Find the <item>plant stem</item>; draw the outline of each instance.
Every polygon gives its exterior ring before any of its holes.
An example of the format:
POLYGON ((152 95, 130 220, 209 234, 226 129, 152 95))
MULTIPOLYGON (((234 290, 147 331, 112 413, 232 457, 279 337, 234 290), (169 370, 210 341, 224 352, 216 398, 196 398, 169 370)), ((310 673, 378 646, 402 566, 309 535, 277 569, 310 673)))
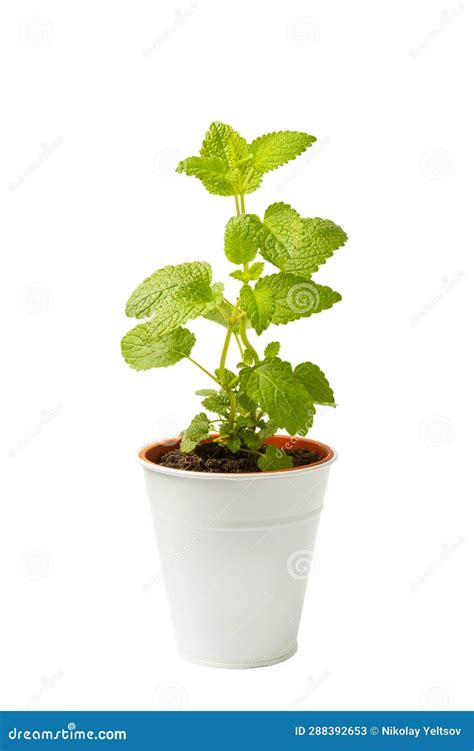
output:
POLYGON ((240 216, 241 211, 240 208, 237 194, 234 194, 235 204, 236 208, 236 212, 237 216, 240 216))
POLYGON ((250 342, 247 336, 246 329, 246 315, 244 314, 240 320, 240 331, 239 331, 241 339, 245 346, 251 353, 253 357, 256 365, 260 359, 257 352, 253 346, 250 342))
POLYGON ((186 358, 191 362, 218 384, 220 385, 220 381, 213 375, 207 369, 201 365, 195 360, 189 356, 186 358))
POLYGON ((234 332, 235 338, 238 346, 242 360, 244 355, 244 350, 241 344, 238 333, 236 332, 234 332))
POLYGON ((246 213, 245 206, 244 193, 242 192, 240 196, 241 204, 241 213, 244 214, 246 213))
POLYGON ((228 326, 225 340, 221 356, 219 368, 219 375, 221 384, 224 385, 225 379, 225 366, 227 354, 229 349, 230 341, 232 336, 232 332, 233 324, 228 326))

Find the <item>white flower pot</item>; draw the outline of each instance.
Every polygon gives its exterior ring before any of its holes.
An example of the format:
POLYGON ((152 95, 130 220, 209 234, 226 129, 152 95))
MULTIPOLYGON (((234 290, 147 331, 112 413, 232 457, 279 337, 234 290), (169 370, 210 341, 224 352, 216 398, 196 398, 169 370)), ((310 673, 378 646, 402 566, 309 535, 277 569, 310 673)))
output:
POLYGON ((297 651, 297 636, 306 587, 330 466, 337 457, 331 448, 311 440, 277 435, 268 441, 281 446, 307 447, 325 457, 318 463, 301 468, 265 473, 229 474, 193 472, 174 469, 154 463, 153 459, 176 445, 169 442, 151 444, 140 451, 139 460, 144 469, 161 562, 161 571, 166 587, 180 656, 206 666, 229 668, 245 668, 271 665, 290 658, 297 651))

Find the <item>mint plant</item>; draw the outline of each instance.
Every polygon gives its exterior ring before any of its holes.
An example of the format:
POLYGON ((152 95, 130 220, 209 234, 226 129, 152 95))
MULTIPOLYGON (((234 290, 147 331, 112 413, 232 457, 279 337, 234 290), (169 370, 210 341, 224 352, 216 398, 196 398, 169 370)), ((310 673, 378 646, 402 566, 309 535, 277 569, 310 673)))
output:
POLYGON ((323 371, 315 363, 303 362, 294 367, 280 357, 280 344, 276 340, 267 344, 262 354, 255 341, 270 325, 283 325, 330 308, 341 299, 341 295, 329 287, 315 283, 311 276, 347 241, 347 235, 339 226, 327 219, 302 217, 287 203, 272 203, 261 218, 246 210, 245 198, 261 186, 263 175, 295 159, 315 142, 315 137, 301 132, 282 131, 266 134, 249 143, 229 125, 213 122, 206 134, 199 154, 178 163, 177 172, 197 177, 210 194, 234 198, 235 214, 227 221, 223 241, 225 256, 236 267, 229 275, 242 284, 236 301, 229 301, 220 282, 212 283, 211 267, 207 262, 199 261, 166 266, 154 272, 137 287, 126 304, 126 315, 147 321, 136 326, 122 338, 122 353, 127 363, 136 370, 170 366, 186 358, 212 382, 212 387, 196 390, 204 409, 196 415, 181 436, 180 451, 188 453, 207 437, 224 445, 233 453, 243 451, 258 455, 258 466, 263 471, 292 467, 292 458, 282 450, 265 443, 280 427, 292 435, 306 435, 313 422, 316 405, 335 406, 334 394, 323 371), (184 324, 201 316, 224 328, 222 353, 217 368, 207 368, 192 357, 195 336, 184 324), (228 369, 228 356, 232 342, 238 355, 238 362, 233 370, 228 369), (265 261, 275 267, 276 273, 265 273, 265 261))

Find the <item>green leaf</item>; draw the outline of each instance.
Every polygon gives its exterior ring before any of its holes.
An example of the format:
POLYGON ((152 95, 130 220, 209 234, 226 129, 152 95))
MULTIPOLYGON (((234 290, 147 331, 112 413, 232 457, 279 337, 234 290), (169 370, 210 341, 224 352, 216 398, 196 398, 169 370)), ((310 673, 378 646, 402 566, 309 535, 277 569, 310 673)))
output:
POLYGON ((271 342, 265 347, 264 352, 265 359, 266 358, 277 357, 279 353, 281 345, 277 342, 271 342))
POLYGON ((203 184, 209 193, 222 196, 231 196, 235 194, 235 188, 232 174, 227 164, 220 159, 212 157, 198 157, 194 156, 186 159, 179 162, 176 171, 182 173, 198 178, 203 184))
POLYGON ((212 396, 217 394, 219 392, 215 389, 200 389, 196 391, 195 390, 195 394, 199 396, 212 396))
POLYGON ((237 436, 233 435, 235 436, 229 436, 226 440, 226 444, 230 451, 234 454, 238 452, 241 446, 241 439, 237 436))
POLYGON ((239 406, 240 411, 249 414, 255 411, 257 406, 244 391, 239 391, 236 398, 239 406))
POLYGON ((243 357, 243 361, 245 365, 250 366, 253 364, 254 357, 251 351, 247 349, 244 352, 243 357))
POLYGON ((222 285, 215 285, 211 289, 211 269, 208 263, 202 262, 192 262, 173 266, 167 266, 158 270, 140 284, 131 295, 126 306, 126 314, 131 317, 142 318, 155 314, 153 321, 153 332, 160 335, 172 330, 189 320, 196 318, 214 305, 220 294, 222 298, 222 285))
POLYGON ((257 253, 259 244, 259 232, 261 225, 259 218, 253 214, 243 214, 243 215, 231 218, 226 225, 224 243, 225 253, 229 261, 236 264, 245 264, 253 260, 257 253))
POLYGON ((245 429, 240 433, 242 440, 244 444, 249 450, 253 451, 257 451, 261 447, 262 443, 262 439, 259 434, 254 431, 249 429, 245 429))
POLYGON ((244 283, 248 281, 247 277, 242 270, 236 270, 234 271, 229 273, 229 277, 230 276, 240 281, 244 282, 244 283))
POLYGON ((293 466, 293 459, 275 445, 268 445, 265 450, 265 454, 259 458, 257 464, 262 471, 273 471, 292 468, 293 466))
POLYGON ((264 263, 260 262, 256 262, 249 267, 245 273, 241 270, 232 271, 229 275, 234 278, 245 283, 256 280, 258 279, 263 271, 264 267, 264 263))
POLYGON ((229 168, 235 167, 242 160, 250 157, 251 153, 248 145, 245 139, 229 125, 219 122, 212 122, 205 136, 200 152, 202 157, 213 158, 218 158, 229 168))
POLYGON ((278 427, 286 429, 290 434, 305 434, 311 426, 315 412, 311 396, 301 382, 294 374, 290 363, 282 361, 277 358, 270 358, 252 370, 246 386, 246 390, 250 398, 258 404, 268 415, 270 419, 278 427))
POLYGON ((189 355, 195 343, 195 336, 188 330, 184 328, 178 328, 163 335, 156 334, 152 327, 152 322, 138 325, 124 336, 121 343, 122 354, 127 363, 136 370, 145 370, 156 367, 166 367, 174 364, 189 355))
MULTIPOLYGON (((228 385, 232 383, 233 382, 238 380, 238 378, 234 372, 233 372, 229 369, 225 368, 224 371, 224 384, 228 385)), ((220 382, 220 370, 218 367, 214 372, 216 376, 219 380, 220 382)))
POLYGON ((262 441, 273 436, 276 432, 278 426, 274 422, 270 421, 266 422, 262 421, 259 425, 261 424, 261 428, 258 434, 262 441))
POLYGON ((221 391, 221 392, 207 397, 201 402, 204 407, 208 410, 217 414, 222 415, 229 409, 229 399, 225 393, 221 391))
POLYGON ((344 245, 348 238, 343 229, 331 221, 318 218, 302 219, 303 227, 303 234, 300 243, 292 249, 290 256, 284 261, 281 267, 284 271, 292 272, 300 275, 309 276, 313 273, 333 255, 334 251, 344 245))
POLYGON ((248 145, 244 138, 230 126, 219 122, 214 122, 210 126, 203 142, 199 157, 191 157, 180 162, 176 170, 199 178, 210 193, 225 196, 230 196, 242 192, 245 185, 245 193, 251 193, 261 185, 261 174, 252 166, 253 159, 248 145))
POLYGON ((304 362, 295 367, 294 373, 297 378, 305 387, 310 394, 314 403, 322 405, 335 407, 336 405, 334 398, 334 394, 324 373, 318 366, 310 362, 304 362))
POLYGON ((260 251, 263 257, 277 267, 281 268, 287 259, 291 257, 302 241, 303 231, 303 223, 298 213, 290 205, 283 203, 274 203, 267 208, 260 232, 260 251))
POLYGON ((241 290, 240 295, 240 300, 243 310, 246 312, 251 323, 259 336, 268 326, 271 320, 275 306, 273 291, 264 286, 257 289, 257 285, 253 290, 249 285, 244 285, 241 290))
POLYGON ((257 280, 261 275, 264 269, 264 262, 256 262, 249 267, 248 272, 248 280, 257 280))
POLYGON ((249 146, 254 158, 253 165, 259 172, 264 173, 275 169, 294 159, 303 152, 316 141, 315 137, 302 132, 290 131, 281 131, 265 134, 255 139, 249 146))
POLYGON ((254 289, 255 295, 263 295, 263 290, 270 291, 274 300, 274 311, 270 321, 275 324, 284 324, 303 317, 307 317, 313 314, 329 308, 342 299, 340 294, 328 287, 317 284, 306 278, 284 272, 266 276, 258 280, 254 289))
MULTIPOLYGON (((207 310, 203 313, 203 317, 220 325, 226 328, 228 327, 228 322, 221 312, 213 306, 211 309, 207 310)), ((223 302, 218 303, 220 308, 223 310, 227 317, 230 318, 233 308, 231 304, 225 301, 221 301, 223 302)), ((240 324, 236 323, 232 330, 237 332, 239 329, 239 325, 240 324)))
POLYGON ((182 432, 181 437, 180 450, 184 453, 190 453, 203 440, 209 435, 209 417, 204 413, 200 413, 195 416, 186 430, 182 432))
POLYGON ((201 157, 212 157, 220 159, 227 167, 230 180, 234 187, 234 193, 242 193, 245 185, 245 193, 251 193, 261 185, 261 174, 254 169, 252 153, 248 144, 244 138, 229 125, 218 122, 213 122, 208 129, 200 151, 201 157))

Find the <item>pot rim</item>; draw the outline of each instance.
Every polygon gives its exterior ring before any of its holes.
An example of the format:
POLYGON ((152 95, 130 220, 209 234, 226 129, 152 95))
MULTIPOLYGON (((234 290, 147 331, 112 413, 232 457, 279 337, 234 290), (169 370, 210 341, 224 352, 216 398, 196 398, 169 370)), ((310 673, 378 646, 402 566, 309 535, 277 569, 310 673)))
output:
POLYGON ((324 454, 323 458, 311 464, 266 472, 245 472, 241 473, 205 472, 179 469, 158 464, 147 457, 148 453, 161 447, 170 450, 179 446, 180 439, 165 439, 146 444, 138 452, 137 461, 143 467, 149 471, 183 478, 205 480, 220 480, 225 479, 234 481, 274 479, 280 476, 295 472, 299 475, 317 472, 335 462, 338 457, 336 450, 324 443, 305 437, 293 437, 286 434, 276 434, 265 442, 281 447, 290 440, 293 446, 312 449, 324 454))

